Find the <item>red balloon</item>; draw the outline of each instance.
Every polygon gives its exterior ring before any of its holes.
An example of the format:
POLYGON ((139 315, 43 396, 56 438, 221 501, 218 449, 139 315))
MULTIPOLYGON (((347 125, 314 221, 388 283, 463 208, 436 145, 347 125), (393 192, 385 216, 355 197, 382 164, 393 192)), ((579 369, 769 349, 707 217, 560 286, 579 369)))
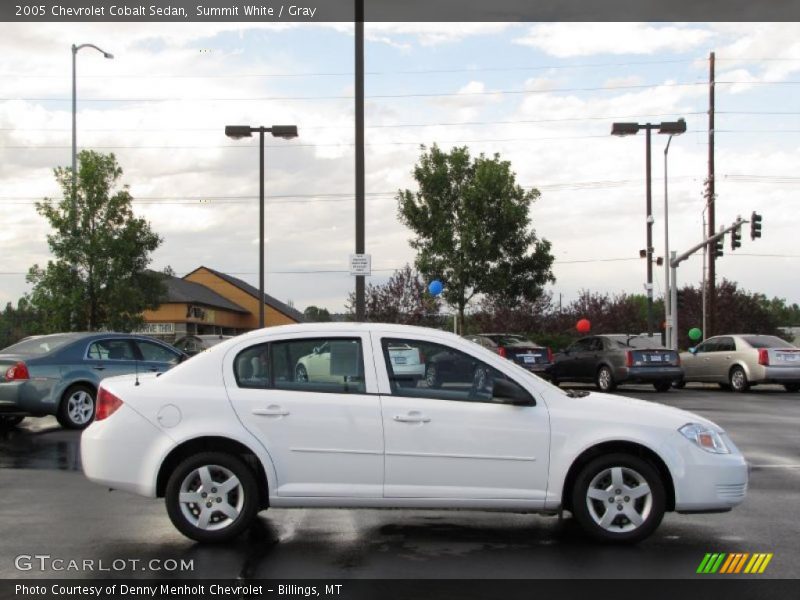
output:
POLYGON ((576 325, 576 328, 579 333, 588 333, 591 328, 591 324, 589 320, 584 318, 579 320, 576 325))

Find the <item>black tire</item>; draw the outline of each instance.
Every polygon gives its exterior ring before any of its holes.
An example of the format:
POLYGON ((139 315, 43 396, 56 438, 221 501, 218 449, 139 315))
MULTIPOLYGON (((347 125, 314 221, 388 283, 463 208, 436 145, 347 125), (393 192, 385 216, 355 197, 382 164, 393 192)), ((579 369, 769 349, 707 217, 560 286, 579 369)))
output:
POLYGON ((672 386, 676 389, 684 389, 686 385, 686 381, 683 379, 679 379, 672 382, 672 386))
POLYGON ((18 426, 25 418, 25 416, 17 415, 13 415, 11 416, 0 416, 0 427, 5 428, 12 428, 18 426))
POLYGON ((784 384, 784 387, 787 392, 794 393, 800 391, 800 384, 796 383, 793 383, 789 384, 784 384))
POLYGON ((672 387, 672 382, 657 382, 653 384, 656 391, 661 393, 669 391, 672 387))
POLYGON ((730 384, 726 383, 718 383, 719 388, 723 391, 727 391, 729 392, 731 391, 731 387, 730 384))
POLYGON ((86 428, 94 419, 96 411, 96 390, 91 386, 84 384, 77 384, 68 388, 63 395, 57 411, 56 417, 60 425, 66 429, 81 430, 86 428), (79 407, 75 405, 82 405, 79 407))
POLYGON ((665 513, 666 499, 664 484, 656 468, 646 461, 636 456, 620 453, 599 456, 583 467, 575 480, 570 500, 572 513, 585 532, 594 539, 612 543, 638 543, 653 533, 659 525, 665 513), (620 468, 625 486, 640 479, 649 487, 649 497, 636 498, 624 493, 634 491, 636 487, 620 487, 618 495, 610 478, 615 468, 620 468), (588 499, 589 487, 594 483, 593 487, 599 495, 607 493, 614 498, 614 502, 608 502, 604 499, 588 499), (635 512, 643 521, 637 526, 626 516, 635 512), (605 528, 597 520, 602 521, 606 514, 614 518, 605 528), (605 484, 608 471, 608 491, 601 489, 605 484))
POLYGON ((426 366, 425 375, 425 380, 428 388, 437 388, 441 386, 441 378, 438 369, 434 363, 430 363, 426 366))
POLYGON ((295 374, 295 382, 308 382, 308 376, 307 369, 302 364, 296 365, 295 374))
POLYGON ((596 377, 596 385, 601 392, 608 393, 612 392, 616 389, 617 385, 616 381, 614 379, 613 373, 609 367, 604 365, 598 369, 596 377))
POLYGON ((743 368, 737 365, 731 368, 729 375, 730 388, 731 388, 733 392, 740 393, 748 392, 750 386, 743 368))
POLYGON ((165 500, 168 516, 175 527, 188 538, 205 543, 220 543, 233 540, 251 526, 257 515, 259 508, 259 495, 256 480, 251 469, 237 456, 224 452, 210 451, 191 456, 185 459, 173 470, 166 487, 165 500), (238 487, 228 492, 219 492, 215 486, 205 491, 199 480, 200 475, 194 475, 204 467, 207 467, 212 483, 222 484, 229 475, 226 470, 238 479, 238 487), (203 508, 200 504, 180 503, 180 494, 190 481, 198 481, 199 487, 186 493, 206 494, 207 505, 203 508), (223 496, 226 506, 231 506, 234 501, 238 507, 238 515, 232 519, 214 508, 222 503, 223 496), (212 508, 208 526, 220 528, 210 529, 197 526, 202 518, 200 511, 206 508, 212 508), (198 523, 194 523, 186 513, 192 513, 197 510, 198 523))

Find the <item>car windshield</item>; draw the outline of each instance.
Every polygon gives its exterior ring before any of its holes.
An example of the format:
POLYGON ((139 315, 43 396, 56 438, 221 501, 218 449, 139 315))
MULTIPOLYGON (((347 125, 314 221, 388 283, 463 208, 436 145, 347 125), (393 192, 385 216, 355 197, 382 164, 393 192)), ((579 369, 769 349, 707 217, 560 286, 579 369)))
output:
POLYGON ((775 336, 761 335, 755 335, 751 336, 743 336, 742 339, 753 348, 793 348, 794 346, 790 343, 782 339, 775 336))
POLYGON ((537 345, 523 336, 502 334, 503 335, 489 335, 485 336, 493 341, 495 344, 503 346, 520 345, 537 345))
POLYGON ((0 351, 2 354, 17 354, 31 356, 37 356, 46 354, 69 343, 75 339, 72 335, 49 335, 47 336, 42 336, 25 339, 0 351))
POLYGON ((660 343, 656 337, 640 336, 631 336, 620 335, 616 336, 608 336, 618 347, 627 349, 631 348, 638 349, 664 349, 664 346, 660 343))

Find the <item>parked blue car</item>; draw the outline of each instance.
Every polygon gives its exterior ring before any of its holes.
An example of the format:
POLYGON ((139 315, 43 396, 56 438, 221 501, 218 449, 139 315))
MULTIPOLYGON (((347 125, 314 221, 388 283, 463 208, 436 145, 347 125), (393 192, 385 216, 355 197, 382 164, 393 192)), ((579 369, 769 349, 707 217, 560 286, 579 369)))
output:
POLYGON ((114 333, 62 333, 29 337, 0 351, 0 424, 16 425, 26 416, 55 415, 62 427, 81 430, 91 423, 95 415, 96 395, 100 381, 107 377, 125 374, 163 372, 183 361, 187 355, 155 339, 137 335, 114 333))

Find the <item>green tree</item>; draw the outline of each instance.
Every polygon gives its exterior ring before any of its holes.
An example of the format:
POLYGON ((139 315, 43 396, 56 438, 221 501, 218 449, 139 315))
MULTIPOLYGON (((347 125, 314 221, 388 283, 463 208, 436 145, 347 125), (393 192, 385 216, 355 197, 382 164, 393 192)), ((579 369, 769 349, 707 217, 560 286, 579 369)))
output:
POLYGON ((329 311, 325 308, 318 307, 314 305, 311 305, 306 308, 303 313, 306 321, 314 323, 317 322, 330 322, 332 319, 329 311))
POLYGON ((455 147, 447 154, 434 145, 428 150, 424 147, 413 172, 419 191, 399 190, 399 219, 414 232, 415 238, 409 243, 417 251, 416 266, 426 280, 441 279, 445 285, 443 299, 458 310, 458 331, 464 331, 464 310, 474 296, 482 295, 512 303, 523 299, 533 302, 540 296, 546 283, 555 281, 551 269, 553 261, 550 242, 538 239, 530 224, 529 208, 540 195, 536 189, 525 191, 517 182, 509 162, 500 160, 499 154, 487 159, 483 154, 474 160, 466 147, 455 147))
POLYGON ((42 325, 43 315, 37 310, 31 306, 27 298, 23 297, 18 301, 16 309, 11 302, 8 302, 4 310, 0 312, 0 349, 4 348, 29 335, 39 334, 44 332, 42 325))
POLYGON ((46 330, 53 331, 106 329, 128 331, 141 323, 142 310, 156 308, 165 291, 161 275, 147 269, 151 253, 160 245, 161 239, 144 219, 135 217, 131 208, 132 199, 127 185, 117 188, 122 171, 113 154, 106 155, 86 150, 80 152, 76 196, 72 201, 72 169, 59 167, 53 171, 63 193, 63 200, 46 199, 36 204, 36 209, 49 223, 54 232, 46 237, 54 258, 43 268, 36 265, 30 268, 27 278, 33 285, 30 301, 44 316, 46 330))

